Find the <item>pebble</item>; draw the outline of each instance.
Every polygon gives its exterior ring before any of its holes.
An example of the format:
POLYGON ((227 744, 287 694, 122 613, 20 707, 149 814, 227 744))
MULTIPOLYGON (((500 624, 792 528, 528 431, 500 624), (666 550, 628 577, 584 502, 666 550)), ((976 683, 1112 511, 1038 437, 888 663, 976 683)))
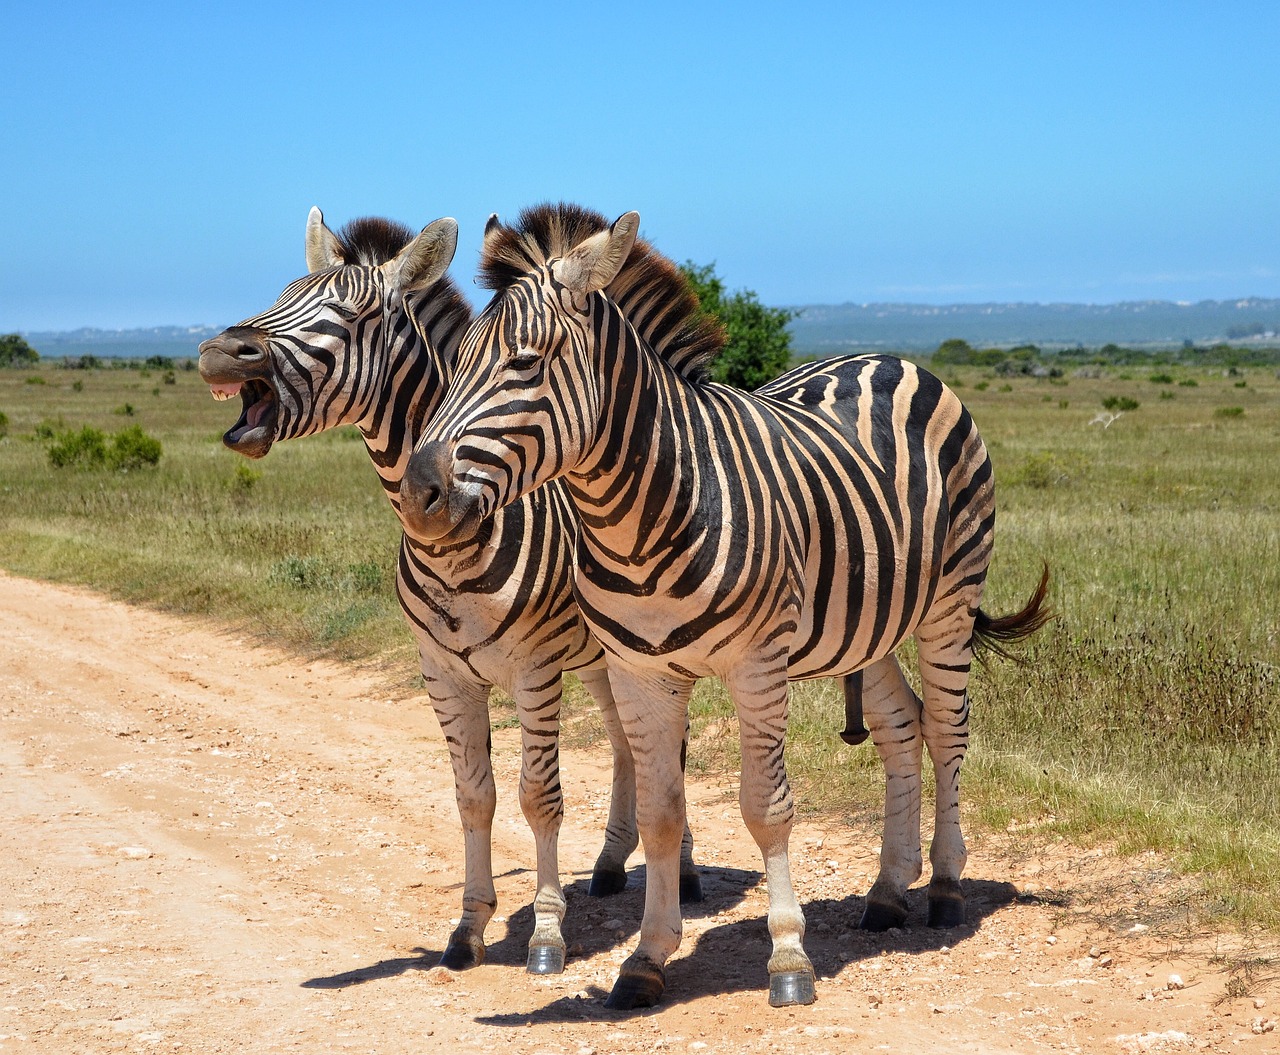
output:
POLYGON ((1185 988, 1184 980, 1177 973, 1169 975, 1166 985, 1167 990, 1181 990, 1185 988))

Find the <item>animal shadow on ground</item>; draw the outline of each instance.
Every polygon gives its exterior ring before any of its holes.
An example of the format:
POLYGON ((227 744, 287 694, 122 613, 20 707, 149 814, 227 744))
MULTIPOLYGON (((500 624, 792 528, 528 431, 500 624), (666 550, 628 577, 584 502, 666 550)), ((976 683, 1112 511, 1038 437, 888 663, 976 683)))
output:
MULTIPOLYGON (((1009 904, 1035 902, 1035 896, 1020 895, 1012 884, 985 880, 964 881, 968 921, 963 927, 937 930, 926 927, 926 886, 908 892, 909 913, 906 927, 882 933, 865 932, 857 928, 866 901, 861 893, 838 899, 821 899, 805 903, 806 929, 805 947, 811 958, 821 984, 855 961, 877 957, 883 950, 917 953, 953 946, 975 935, 988 915, 1009 904)), ((667 987, 660 1006, 671 1007, 706 996, 733 992, 758 991, 763 1001, 768 991, 767 961, 770 947, 766 916, 728 922, 701 933, 691 951, 667 964, 667 987)), ((492 1025, 522 1026, 528 1023, 573 1022, 587 1020, 614 1021, 649 1011, 615 1012, 603 1007, 608 992, 592 985, 584 994, 559 998, 533 1013, 480 1016, 475 1021, 492 1025)), ((699 906, 684 906, 685 919, 716 915, 731 908, 742 895, 732 896, 733 887, 746 879, 743 892, 763 880, 760 874, 733 870, 703 869, 703 884, 707 897, 699 906)), ((638 888, 634 909, 628 906, 628 920, 639 918, 643 910, 643 888, 638 888)), ((597 950, 584 942, 584 952, 589 955, 597 950)))
MULTIPOLYGON (((643 865, 631 870, 626 888, 617 895, 603 898, 588 897, 589 877, 576 880, 564 887, 567 905, 562 931, 567 946, 569 964, 634 939, 638 931, 644 903, 645 869, 643 865)), ((700 868, 704 901, 681 906, 686 920, 717 914, 739 903, 747 891, 762 880, 761 873, 737 869, 705 867, 700 868)), ((340 989, 417 970, 430 970, 436 966, 444 950, 416 948, 413 955, 383 960, 334 975, 312 978, 300 984, 305 989, 340 989)), ((524 969, 528 943, 534 927, 533 905, 528 903, 511 914, 504 924, 489 924, 485 963, 524 969)), ((532 874, 526 869, 516 869, 496 879, 532 874)))
MULTIPOLYGON (((926 886, 909 891, 907 927, 877 934, 857 929, 865 901, 863 893, 805 902, 806 945, 821 985, 852 963, 878 956, 883 951, 918 953, 955 945, 973 936, 988 916, 1011 903, 1034 903, 1035 895, 1021 895, 1011 883, 984 880, 964 880, 968 921, 960 928, 937 930, 926 927, 926 886)), ((673 1006, 709 995, 760 990, 762 1000, 769 986, 766 965, 770 943, 765 915, 718 924, 694 938, 686 937, 684 948, 694 947, 667 965, 667 987, 661 1006, 673 1006)), ((568 908, 563 930, 569 952, 569 970, 575 962, 633 942, 643 913, 645 870, 643 865, 631 870, 628 887, 617 896, 601 899, 587 897, 587 878, 565 886, 568 908)), ((593 1020, 613 1021, 645 1011, 615 1012, 603 1007, 608 992, 592 985, 584 993, 559 998, 533 1012, 479 1016, 477 1022, 501 1026, 593 1020)), ((685 920, 713 917, 735 908, 763 879, 762 873, 739 869, 702 866, 703 902, 681 906, 685 920)), ((429 970, 437 964, 442 951, 418 948, 413 956, 385 960, 336 975, 315 978, 302 983, 304 988, 340 989, 416 970, 429 970)), ((522 970, 533 925, 532 905, 525 905, 508 918, 503 935, 487 947, 486 962, 522 970)))

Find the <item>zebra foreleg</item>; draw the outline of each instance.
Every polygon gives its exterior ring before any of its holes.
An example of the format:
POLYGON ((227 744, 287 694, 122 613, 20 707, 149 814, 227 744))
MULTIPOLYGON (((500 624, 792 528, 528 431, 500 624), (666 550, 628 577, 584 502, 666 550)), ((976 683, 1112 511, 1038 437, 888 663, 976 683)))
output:
POLYGON ((491 843, 492 825, 496 807, 496 793, 491 764, 487 686, 469 686, 448 691, 440 681, 428 681, 433 706, 448 746, 454 775, 456 798, 464 835, 465 857, 465 878, 461 919, 450 938, 438 965, 454 970, 465 970, 485 961, 484 929, 496 910, 497 900, 493 880, 491 843))
POLYGON ((812 964, 802 946, 806 922, 791 882, 788 849, 794 818, 794 802, 785 771, 784 748, 788 711, 786 665, 780 669, 760 671, 754 675, 736 675, 727 685, 738 714, 742 760, 740 799, 741 814, 763 857, 769 898, 768 925, 773 944, 768 966, 770 982, 769 1003, 774 1007, 813 1003, 816 998, 815 976, 812 964))
POLYGON ((623 964, 605 1007, 622 1011, 656 1005, 665 987, 665 964, 680 944, 682 927, 679 898, 680 855, 685 814, 683 744, 688 718, 688 703, 694 682, 690 679, 627 669, 611 658, 610 678, 619 714, 636 767, 636 816, 646 860, 645 908, 637 948, 623 964))
POLYGON ((866 899, 866 904, 859 926, 865 930, 882 931, 903 925, 907 915, 906 891, 923 873, 920 833, 922 742, 921 730, 922 702, 906 681, 895 656, 888 656, 863 670, 863 706, 874 742, 885 769, 886 787, 880 871, 866 899))
POLYGON ((532 974, 551 974, 563 972, 565 964, 565 943, 561 932, 566 903, 559 877, 558 858, 558 837, 563 818, 563 795, 558 766, 558 749, 561 682, 557 677, 551 690, 539 692, 517 691, 516 701, 521 723, 522 747, 522 764, 519 792, 520 805, 535 839, 537 870, 537 891, 534 903, 535 926, 528 948, 526 968, 532 974))
MULTIPOLYGON (((639 845, 635 801, 635 765, 622 723, 618 714, 605 667, 578 671, 579 678, 598 703, 612 750, 613 764, 612 792, 604 845, 594 865, 588 893, 592 897, 610 896, 622 891, 627 883, 626 861, 639 845)), ((682 903, 700 902, 703 897, 699 872, 693 857, 693 838, 686 818, 681 845, 680 868, 680 899, 682 903)), ((689 730, 686 722, 685 745, 687 750, 689 730)))
POLYGON ((968 858, 960 821, 959 794, 960 771, 967 750, 969 705, 967 690, 971 657, 971 625, 963 625, 970 609, 966 604, 957 610, 956 617, 942 635, 935 637, 932 629, 917 634, 924 696, 923 734, 934 769, 936 792, 934 837, 930 848, 931 876, 928 892, 928 925, 932 927, 955 927, 965 923, 965 905, 960 879, 968 858))

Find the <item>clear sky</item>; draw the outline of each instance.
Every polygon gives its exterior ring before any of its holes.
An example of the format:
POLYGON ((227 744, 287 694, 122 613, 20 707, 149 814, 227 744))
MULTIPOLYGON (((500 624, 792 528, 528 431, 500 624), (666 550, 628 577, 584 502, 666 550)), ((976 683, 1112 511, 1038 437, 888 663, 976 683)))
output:
POLYGON ((669 3, 327 3, 11 3, 0 22, 5 55, 0 78, 0 331, 231 323, 265 308, 302 269, 306 211, 319 204, 333 227, 359 215, 384 214, 418 228, 444 214, 462 225, 453 274, 479 301, 472 279, 484 219, 548 199, 577 201, 611 216, 639 209, 643 233, 671 258, 714 264, 729 288, 753 288, 766 303, 1187 300, 1280 295, 1280 2, 1273 0, 1007 2, 669 3))

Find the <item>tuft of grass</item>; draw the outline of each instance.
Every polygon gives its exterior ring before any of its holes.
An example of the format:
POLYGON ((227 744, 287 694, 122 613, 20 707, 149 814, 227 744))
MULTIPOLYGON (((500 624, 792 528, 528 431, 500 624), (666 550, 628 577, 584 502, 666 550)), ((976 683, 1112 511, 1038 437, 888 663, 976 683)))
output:
POLYGON ((1243 416, 1245 412, 1243 407, 1237 406, 1226 406, 1217 408, 1214 412, 1215 417, 1224 418, 1238 418, 1243 416))

